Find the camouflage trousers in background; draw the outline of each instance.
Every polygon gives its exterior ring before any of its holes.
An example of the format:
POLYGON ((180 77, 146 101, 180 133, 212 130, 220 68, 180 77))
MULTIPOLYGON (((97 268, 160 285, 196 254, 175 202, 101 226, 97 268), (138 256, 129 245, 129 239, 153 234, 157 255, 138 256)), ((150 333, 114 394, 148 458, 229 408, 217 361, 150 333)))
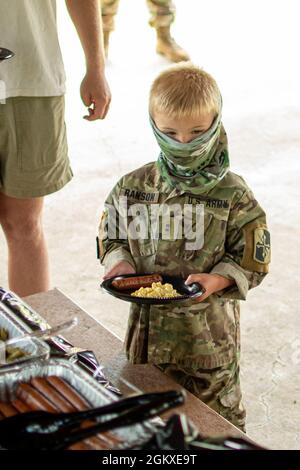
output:
MULTIPOLYGON (((171 0, 146 0, 150 14, 150 18, 149 22, 150 26, 157 28, 160 27, 165 27, 169 26, 174 21, 175 15, 175 6, 171 0)), ((119 4, 119 0, 100 0, 102 9, 103 31, 112 31, 114 28, 114 17, 117 13, 119 4)))
POLYGON ((229 364, 213 369, 190 369, 185 367, 181 367, 175 364, 161 364, 156 366, 170 377, 197 397, 207 405, 245 433, 245 428, 246 412, 242 403, 242 397, 239 378, 239 367, 236 361, 229 364))

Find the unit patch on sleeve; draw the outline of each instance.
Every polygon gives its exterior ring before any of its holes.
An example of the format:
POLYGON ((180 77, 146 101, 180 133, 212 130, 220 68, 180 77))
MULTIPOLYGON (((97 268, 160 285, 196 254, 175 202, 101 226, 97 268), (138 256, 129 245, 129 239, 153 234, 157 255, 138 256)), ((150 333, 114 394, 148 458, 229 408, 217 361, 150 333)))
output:
POLYGON ((243 257, 241 263, 241 267, 247 270, 265 273, 269 272, 269 265, 271 257, 270 234, 265 224, 260 224, 255 222, 247 224, 243 229, 244 237, 244 248, 243 257))
POLYGON ((269 231, 264 228, 256 228, 254 232, 254 251, 253 256, 254 260, 260 263, 264 264, 268 264, 270 261, 271 250, 270 241, 270 235, 269 231))

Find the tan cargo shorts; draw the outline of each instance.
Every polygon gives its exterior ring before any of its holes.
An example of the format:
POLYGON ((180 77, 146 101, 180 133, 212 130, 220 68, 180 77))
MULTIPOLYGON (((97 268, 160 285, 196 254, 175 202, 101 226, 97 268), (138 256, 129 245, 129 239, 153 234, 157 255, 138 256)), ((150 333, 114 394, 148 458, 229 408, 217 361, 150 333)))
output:
POLYGON ((64 95, 54 97, 22 97, 8 98, 4 104, 0 104, 0 192, 12 197, 21 198, 41 197, 59 190, 69 182, 73 175, 69 162, 65 123, 64 118, 64 95))

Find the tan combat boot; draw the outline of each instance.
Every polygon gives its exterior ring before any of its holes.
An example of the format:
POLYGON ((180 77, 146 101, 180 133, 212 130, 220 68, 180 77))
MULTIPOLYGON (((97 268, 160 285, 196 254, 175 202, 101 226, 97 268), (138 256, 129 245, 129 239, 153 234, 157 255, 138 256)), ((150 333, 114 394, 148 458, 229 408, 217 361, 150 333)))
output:
POLYGON ((171 61, 174 62, 188 61, 190 58, 186 51, 178 45, 172 37, 170 33, 170 27, 157 27, 156 29, 157 35, 157 39, 156 52, 164 56, 171 61))

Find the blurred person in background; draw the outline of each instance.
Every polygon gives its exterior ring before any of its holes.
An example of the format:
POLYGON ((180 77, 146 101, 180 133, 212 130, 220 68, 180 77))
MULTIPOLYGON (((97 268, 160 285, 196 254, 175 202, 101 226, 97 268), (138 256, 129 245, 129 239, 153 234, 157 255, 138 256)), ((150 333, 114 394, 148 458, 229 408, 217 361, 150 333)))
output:
MULTIPOLYGON (((147 0, 147 3, 150 14, 149 24, 156 29, 157 39, 156 48, 156 52, 162 55, 172 62, 189 61, 189 56, 185 50, 177 44, 171 35, 170 29, 171 25, 175 18, 175 6, 171 0, 147 0)), ((102 16, 104 36, 104 43, 106 58, 108 55, 110 33, 114 30, 114 17, 117 12, 119 4, 119 0, 100 0, 102 5, 102 16)))
MULTIPOLYGON (((73 176, 69 160, 64 115, 65 73, 59 44, 56 17, 56 0, 0 0, 0 18, 1 46, 11 50, 15 53, 15 57, 0 64, 0 72, 0 106, 0 222, 6 238, 8 249, 8 269, 9 287, 19 295, 24 296, 48 290, 50 283, 48 253, 42 223, 42 217, 44 196, 57 191, 66 185, 73 176)), ((105 118, 111 99, 110 91, 104 72, 103 35, 99 0, 65 0, 68 10, 80 38, 86 61, 86 73, 81 84, 81 97, 89 113, 84 119, 91 121, 105 118)))

